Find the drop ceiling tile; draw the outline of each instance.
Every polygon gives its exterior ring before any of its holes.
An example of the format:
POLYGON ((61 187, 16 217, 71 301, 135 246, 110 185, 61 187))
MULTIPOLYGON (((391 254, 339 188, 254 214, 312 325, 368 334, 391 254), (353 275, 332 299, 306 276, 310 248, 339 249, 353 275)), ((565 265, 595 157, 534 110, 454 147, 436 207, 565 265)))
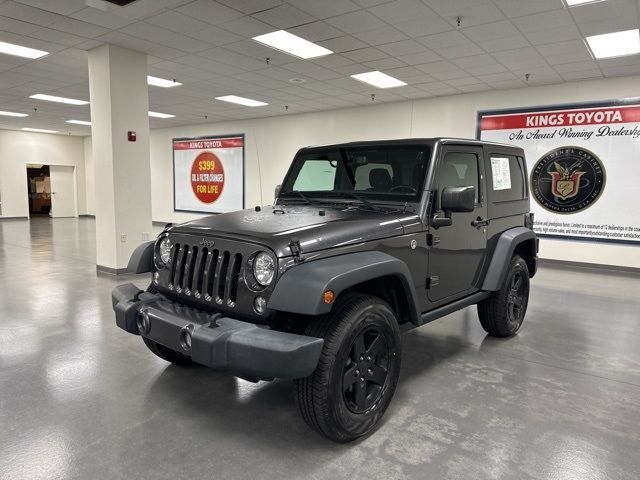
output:
POLYGON ((56 13, 62 15, 69 15, 86 7, 85 0, 67 0, 63 2, 59 1, 45 0, 15 0, 16 2, 50 12, 56 13))
POLYGON ((94 38, 106 34, 110 31, 109 29, 86 22, 67 17, 61 17, 60 19, 50 24, 49 28, 65 32, 69 32, 83 37, 94 38))
POLYGON ((461 69, 456 69, 458 68, 443 72, 435 72, 431 74, 435 78, 440 81, 444 81, 456 79, 465 78, 469 76, 469 74, 461 69))
POLYGON ((342 36, 343 32, 330 25, 325 22, 317 21, 289 29, 288 31, 305 39, 312 42, 316 42, 342 36))
POLYGON ((354 12, 328 19, 327 22, 347 33, 352 34, 385 27, 386 25, 383 21, 365 10, 361 10, 354 12))
POLYGON ((60 31, 47 28, 43 28, 34 32, 30 33, 30 36, 48 42, 52 42, 67 46, 74 46, 79 44, 85 42, 85 38, 60 31))
POLYGON ((238 10, 246 14, 251 14, 282 5, 282 0, 217 0, 218 2, 236 10, 238 10))
POLYGON ((316 0, 291 0, 291 4, 318 19, 322 19, 345 14, 360 9, 360 6, 349 0, 324 0, 320 1, 316 0))
POLYGON ((39 30, 41 26, 36 24, 32 24, 11 18, 0 16, 0 31, 5 32, 10 32, 15 34, 28 35, 32 32, 39 30))
POLYGON ((521 34, 517 33, 516 35, 497 39, 490 39, 479 41, 478 40, 477 45, 484 50, 489 53, 526 47, 531 46, 530 42, 521 34))
POLYGON ((198 53, 198 55, 213 61, 215 63, 220 63, 224 65, 229 65, 248 71, 266 68, 266 62, 262 59, 261 61, 221 47, 212 49, 203 51, 198 53))
POLYGON ((537 51, 542 55, 546 57, 563 54, 580 56, 587 50, 585 44, 582 40, 570 40, 572 41, 559 42, 552 44, 536 46, 537 51))
POLYGON ((211 0, 195 0, 195 1, 179 7, 176 10, 181 13, 185 14, 202 21, 215 25, 225 24, 230 21, 237 19, 243 16, 243 13, 211 0))
POLYGON ((358 64, 348 65, 334 68, 334 70, 339 73, 345 76, 349 76, 363 73, 373 70, 364 64, 358 64))
POLYGON ((588 22, 580 23, 579 28, 583 36, 589 36, 638 28, 638 20, 632 16, 608 18, 599 19, 588 22))
POLYGON ((497 62, 490 55, 486 54, 482 54, 463 58, 451 60, 451 62, 458 67, 464 69, 479 67, 487 65, 497 65, 497 62))
POLYGON ((339 53, 351 51, 368 47, 368 44, 352 36, 347 35, 319 42, 318 43, 322 46, 331 50, 336 53, 339 53))
POLYGON ((279 29, 286 29, 302 25, 308 23, 313 22, 315 18, 299 9, 287 4, 282 5, 277 7, 253 14, 252 17, 271 25, 279 29))
POLYGON ((324 81, 339 78, 343 75, 335 71, 327 68, 323 68, 322 70, 315 71, 306 75, 316 80, 320 81, 324 81))
POLYGON ((366 62, 363 62, 365 66, 373 70, 378 70, 385 71, 389 69, 397 68, 405 66, 407 64, 396 58, 388 57, 383 59, 366 62))
POLYGON ((636 75, 640 74, 640 64, 636 65, 616 66, 603 69, 603 71, 606 77, 636 75))
POLYGON ((520 17, 541 12, 562 10, 564 7, 563 1, 555 0, 493 0, 496 5, 507 17, 512 18, 520 17))
POLYGON ((119 29, 135 21, 135 20, 120 16, 111 12, 101 10, 91 7, 87 7, 70 15, 72 18, 96 25, 111 29, 119 29))
POLYGON ((564 73, 560 74, 562 78, 566 81, 572 81, 589 79, 600 78, 605 77, 599 69, 593 70, 579 71, 564 73))
POLYGON ((457 69, 457 67, 452 63, 448 61, 439 61, 435 62, 427 63, 423 64, 414 66, 417 69, 428 74, 439 73, 457 69))
POLYGON ((541 45, 551 43, 555 43, 564 41, 580 39, 581 35, 578 29, 575 25, 564 27, 559 27, 529 32, 524 34, 525 36, 532 45, 541 45))
POLYGON ((313 63, 320 65, 327 68, 332 68, 346 65, 353 64, 353 61, 347 58, 340 54, 336 54, 318 58, 313 60, 313 63))
POLYGON ((46 26, 61 18, 58 14, 49 12, 44 10, 27 5, 14 2, 5 2, 0 5, 0 15, 33 24, 42 26, 46 26))
POLYGON ((211 24, 198 20, 192 17, 173 10, 167 10, 162 13, 146 18, 145 22, 177 33, 181 33, 186 35, 190 35, 198 31, 211 28, 211 24))
POLYGON ((395 2, 383 4, 375 7, 369 8, 369 12, 381 19, 390 24, 397 24, 407 21, 431 17, 435 15, 434 12, 419 0, 396 0, 395 2))
POLYGON ((412 54, 421 53, 425 51, 426 49, 424 45, 419 43, 414 40, 406 40, 404 41, 396 42, 383 45, 379 45, 378 48, 389 55, 394 56, 408 55, 412 54))
POLYGON ((203 30, 192 32, 188 36, 216 46, 220 46, 241 41, 244 37, 234 34, 227 30, 214 26, 210 26, 203 30))
POLYGON ((190 54, 171 59, 172 61, 206 71, 211 72, 217 75, 233 75, 244 72, 244 70, 235 66, 227 64, 216 63, 199 55, 190 54))
POLYGON ((280 65, 293 62, 297 60, 297 58, 265 46, 253 40, 250 39, 226 45, 225 48, 256 59, 262 60, 266 62, 266 58, 269 58, 269 65, 280 65))
POLYGON ((481 81, 488 84, 493 84, 496 82, 501 82, 519 80, 512 72, 504 71, 504 72, 489 74, 485 74, 477 75, 476 78, 481 81))
POLYGON ((391 26, 387 26, 381 28, 362 32, 353 34, 353 36, 363 41, 372 46, 401 41, 402 40, 406 40, 408 37, 397 29, 391 26))
POLYGON ((398 30, 409 36, 414 38, 449 31, 453 29, 452 25, 437 15, 434 15, 430 17, 402 22, 395 25, 398 30))
POLYGON ((528 68, 533 69, 541 67, 548 67, 548 65, 544 58, 539 54, 537 50, 531 47, 529 47, 511 50, 491 54, 495 59, 503 65, 511 70, 516 70, 528 68))
POLYGON ((429 50, 425 50, 424 52, 413 54, 400 56, 399 59, 409 65, 418 65, 433 62, 442 59, 438 54, 434 52, 429 50))
POLYGON ((571 16, 567 10, 556 10, 537 14, 529 15, 518 18, 512 20, 513 23, 521 32, 526 33, 558 27, 567 28, 575 26, 575 24, 571 16))
POLYGON ((494 88, 499 90, 504 89, 510 89, 521 88, 527 84, 523 80, 515 79, 516 80, 511 80, 497 81, 490 83, 490 86, 494 88))
POLYGON ((224 22, 222 26, 227 30, 235 34, 243 36, 246 38, 250 38, 274 31, 274 27, 249 16, 238 18, 224 22))
POLYGON ((387 57, 387 54, 373 47, 369 47, 361 49, 345 52, 343 54, 344 56, 355 62, 363 62, 382 59, 387 57))
POLYGON ((593 60, 589 60, 587 61, 577 62, 561 64, 554 67, 557 72, 561 74, 573 73, 574 72, 593 70, 597 70, 599 68, 597 62, 593 60))
POLYGON ((423 0, 426 4, 438 13, 453 26, 456 27, 456 19, 458 16, 462 17, 462 28, 494 22, 505 18, 502 12, 489 0, 423 0))

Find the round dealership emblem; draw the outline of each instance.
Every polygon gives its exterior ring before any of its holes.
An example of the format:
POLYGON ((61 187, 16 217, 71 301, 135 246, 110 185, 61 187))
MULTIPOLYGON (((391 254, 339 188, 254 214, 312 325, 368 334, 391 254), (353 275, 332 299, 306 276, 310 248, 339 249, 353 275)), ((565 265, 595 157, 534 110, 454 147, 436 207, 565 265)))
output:
POLYGON ((191 182, 193 191, 196 197, 202 202, 208 204, 215 202, 221 195, 224 185, 224 171, 222 163, 214 153, 206 151, 199 154, 195 159, 192 165, 191 172, 191 182))
POLYGON ((599 198, 603 191, 606 179, 605 171, 600 159, 591 152, 583 148, 567 146, 550 151, 537 161, 533 169, 531 179, 533 196, 542 207, 555 213, 564 214, 575 213, 587 208, 599 198))

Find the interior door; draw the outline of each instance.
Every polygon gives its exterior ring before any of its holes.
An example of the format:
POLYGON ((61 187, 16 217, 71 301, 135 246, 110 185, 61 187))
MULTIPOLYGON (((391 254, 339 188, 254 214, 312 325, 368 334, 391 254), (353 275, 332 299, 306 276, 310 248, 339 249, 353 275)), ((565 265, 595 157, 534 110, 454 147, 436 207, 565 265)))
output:
POLYGON ((55 218, 58 217, 77 217, 77 212, 76 190, 75 173, 75 167, 67 166, 60 166, 50 165, 50 171, 51 193, 51 216, 55 218))
POLYGON ((487 235, 485 221, 487 217, 487 209, 484 192, 482 151, 480 147, 451 146, 444 147, 442 152, 435 183, 436 195, 432 215, 444 216, 446 212, 440 211, 440 196, 443 189, 450 186, 474 186, 476 190, 475 208, 473 212, 450 213, 452 225, 438 228, 430 227, 429 274, 427 296, 432 303, 447 299, 451 300, 469 293, 475 289, 485 257, 487 235))

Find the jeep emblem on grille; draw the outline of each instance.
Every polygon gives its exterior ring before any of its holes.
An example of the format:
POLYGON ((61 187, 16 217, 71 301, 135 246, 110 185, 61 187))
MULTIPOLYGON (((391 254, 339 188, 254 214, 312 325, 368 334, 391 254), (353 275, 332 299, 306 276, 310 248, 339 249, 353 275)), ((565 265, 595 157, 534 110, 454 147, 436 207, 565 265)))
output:
POLYGON ((203 238, 200 243, 201 246, 206 247, 212 247, 215 245, 215 241, 209 239, 203 238))

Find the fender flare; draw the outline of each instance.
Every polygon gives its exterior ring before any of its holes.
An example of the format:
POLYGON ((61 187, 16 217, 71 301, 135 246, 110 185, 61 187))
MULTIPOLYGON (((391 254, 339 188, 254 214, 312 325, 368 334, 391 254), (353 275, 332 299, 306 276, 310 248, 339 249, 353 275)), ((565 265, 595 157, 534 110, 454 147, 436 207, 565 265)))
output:
POLYGON ((536 234, 531 229, 524 227, 516 227, 503 232, 499 238, 493 253, 492 259, 484 279, 482 286, 482 290, 487 291, 496 291, 501 288, 508 270, 511 259, 517 246, 525 242, 532 242, 534 256, 537 252, 536 234))
POLYGON ((347 288, 374 279, 387 276, 394 276, 401 282, 410 312, 410 321, 414 323, 419 322, 418 305, 409 269, 404 262, 383 252, 369 251, 346 254, 308 262, 296 266, 286 271, 278 281, 268 303, 268 307, 273 310, 308 315, 321 315, 330 312, 332 304, 325 304, 322 299, 323 292, 330 289, 338 296, 347 288))
POLYGON ((131 255, 127 268, 127 272, 137 274, 153 272, 153 258, 155 241, 150 241, 142 244, 137 247, 136 248, 131 255))

